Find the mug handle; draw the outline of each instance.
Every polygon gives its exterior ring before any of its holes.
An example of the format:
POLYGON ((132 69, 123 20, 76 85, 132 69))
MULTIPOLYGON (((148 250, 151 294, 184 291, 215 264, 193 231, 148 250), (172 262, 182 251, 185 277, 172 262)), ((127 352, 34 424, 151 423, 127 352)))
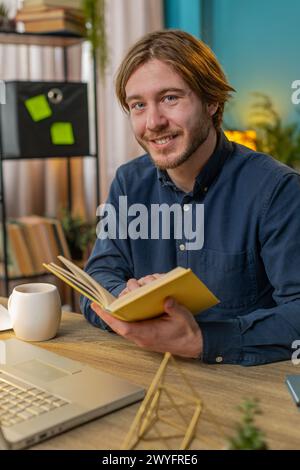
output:
POLYGON ((8 309, 9 312, 11 300, 12 294, 11 294, 8 299, 8 305, 7 303, 8 309))
POLYGON ((12 313, 10 309, 12 298, 13 293, 11 293, 11 294, 8 298, 7 308, 9 316, 11 319, 13 326, 14 329, 14 319, 12 313))

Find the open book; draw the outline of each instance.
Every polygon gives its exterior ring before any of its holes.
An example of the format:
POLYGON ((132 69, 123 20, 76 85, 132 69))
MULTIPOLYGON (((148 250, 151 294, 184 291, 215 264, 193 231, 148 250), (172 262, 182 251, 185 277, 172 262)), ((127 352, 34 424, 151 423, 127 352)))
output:
POLYGON ((69 260, 60 255, 58 258, 64 265, 67 269, 61 267, 53 263, 43 265, 46 269, 80 293, 109 312, 115 317, 124 321, 135 321, 149 319, 161 315, 164 311, 163 306, 164 300, 170 296, 175 298, 179 303, 185 305, 194 315, 217 304, 219 301, 214 295, 199 279, 191 270, 180 267, 174 269, 165 274, 160 278, 153 281, 145 285, 118 298, 114 296, 85 272, 69 260))

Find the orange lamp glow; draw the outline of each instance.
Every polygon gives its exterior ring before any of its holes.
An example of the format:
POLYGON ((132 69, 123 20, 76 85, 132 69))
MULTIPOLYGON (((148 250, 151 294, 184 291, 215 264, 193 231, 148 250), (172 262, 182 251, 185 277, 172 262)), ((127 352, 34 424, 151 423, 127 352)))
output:
POLYGON ((233 130, 226 130, 224 132, 226 136, 229 140, 248 147, 254 150, 256 150, 256 131, 252 130, 241 131, 233 130))

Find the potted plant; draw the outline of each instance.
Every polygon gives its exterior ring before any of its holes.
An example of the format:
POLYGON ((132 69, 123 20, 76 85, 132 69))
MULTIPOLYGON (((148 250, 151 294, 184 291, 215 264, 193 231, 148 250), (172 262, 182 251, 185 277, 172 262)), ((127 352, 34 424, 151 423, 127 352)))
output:
POLYGON ((251 400, 245 400, 238 408, 242 413, 242 420, 241 424, 238 424, 236 428, 236 435, 228 439, 229 443, 228 450, 267 450, 268 448, 266 441, 265 441, 263 432, 255 425, 254 420, 256 415, 261 413, 257 401, 251 400))
POLYGON ((62 209, 60 218, 61 222, 66 238, 70 251, 72 259, 80 261, 85 259, 88 255, 90 249, 96 238, 96 224, 91 222, 85 221, 82 217, 78 215, 74 215, 67 209, 62 209))
POLYGON ((256 142, 257 150, 271 155, 280 161, 292 167, 300 166, 300 127, 298 123, 285 124, 283 123, 270 98, 266 95, 262 93, 253 93, 257 100, 253 103, 250 118, 251 125, 256 131, 256 142))
POLYGON ((104 77, 105 70, 107 63, 108 56, 107 47, 107 42, 105 26, 105 0, 82 0, 82 7, 84 14, 86 22, 86 36, 88 40, 91 44, 92 53, 97 60, 98 58, 99 68, 102 77, 104 77))

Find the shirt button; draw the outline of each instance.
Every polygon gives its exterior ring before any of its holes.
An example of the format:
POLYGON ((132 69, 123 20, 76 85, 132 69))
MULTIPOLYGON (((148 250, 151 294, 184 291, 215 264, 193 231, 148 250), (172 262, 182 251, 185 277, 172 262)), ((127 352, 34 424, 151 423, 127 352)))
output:
POLYGON ((221 356, 217 356, 215 360, 217 364, 218 363, 222 363, 223 361, 223 357, 221 356))
POLYGON ((187 212, 190 210, 190 206, 186 204, 184 204, 183 209, 186 213, 187 212))
POLYGON ((180 244, 179 247, 180 251, 185 251, 185 245, 184 244, 180 244))
POLYGON ((208 191, 208 187, 207 186, 203 188, 203 191, 206 193, 208 191))

